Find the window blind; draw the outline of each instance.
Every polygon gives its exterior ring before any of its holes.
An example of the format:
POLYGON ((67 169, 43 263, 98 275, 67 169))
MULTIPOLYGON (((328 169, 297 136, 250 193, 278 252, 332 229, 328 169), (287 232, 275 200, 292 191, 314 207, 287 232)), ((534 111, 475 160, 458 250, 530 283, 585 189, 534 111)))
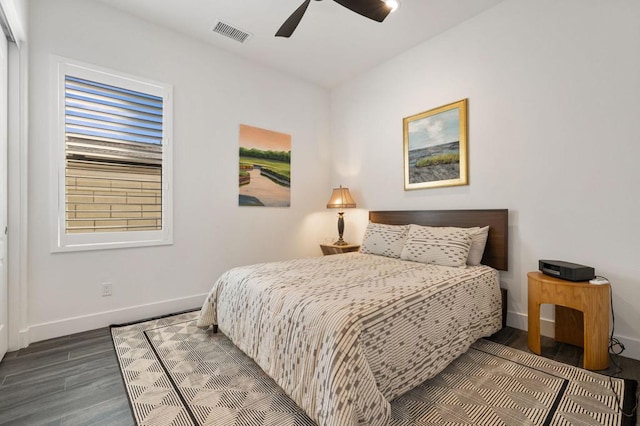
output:
POLYGON ((156 230, 162 229, 162 182, 163 98, 156 96, 67 75, 65 79, 65 132, 66 176, 65 187, 66 233, 156 230))

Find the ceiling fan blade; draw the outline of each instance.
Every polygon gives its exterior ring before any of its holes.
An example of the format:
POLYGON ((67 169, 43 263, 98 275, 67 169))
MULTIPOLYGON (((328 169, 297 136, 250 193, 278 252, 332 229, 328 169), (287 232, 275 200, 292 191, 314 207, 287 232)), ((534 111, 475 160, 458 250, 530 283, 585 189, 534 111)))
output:
POLYGON ((356 13, 378 22, 383 22, 390 12, 391 10, 383 1, 379 0, 334 0, 334 1, 356 13))
POLYGON ((282 25, 275 35, 277 37, 290 37, 295 30, 302 18, 311 0, 306 0, 303 4, 296 9, 282 25))

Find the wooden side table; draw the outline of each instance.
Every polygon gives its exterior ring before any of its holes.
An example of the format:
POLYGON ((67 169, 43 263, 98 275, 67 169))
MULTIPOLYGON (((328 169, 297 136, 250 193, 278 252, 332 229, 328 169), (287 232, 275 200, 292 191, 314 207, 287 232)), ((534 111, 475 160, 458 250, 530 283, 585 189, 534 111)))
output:
POLYGON ((323 244, 319 244, 322 251, 323 255, 339 254, 358 251, 361 245, 353 245, 351 244, 345 245, 323 244))
POLYGON ((528 345, 530 350, 539 355, 541 354, 540 339, 540 303, 554 304, 556 312, 555 327, 555 340, 584 348, 584 368, 590 370, 603 370, 608 368, 609 362, 608 350, 609 328, 610 284, 596 285, 585 282, 573 282, 559 279, 537 272, 528 272, 528 345))

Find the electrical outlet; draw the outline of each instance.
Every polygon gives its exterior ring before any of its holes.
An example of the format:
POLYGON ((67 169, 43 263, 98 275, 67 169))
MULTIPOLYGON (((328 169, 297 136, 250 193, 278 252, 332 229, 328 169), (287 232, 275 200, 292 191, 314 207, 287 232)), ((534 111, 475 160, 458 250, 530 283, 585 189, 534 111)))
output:
POLYGON ((102 283, 101 286, 101 295, 102 297, 111 296, 112 294, 112 283, 108 282, 106 283, 102 283))

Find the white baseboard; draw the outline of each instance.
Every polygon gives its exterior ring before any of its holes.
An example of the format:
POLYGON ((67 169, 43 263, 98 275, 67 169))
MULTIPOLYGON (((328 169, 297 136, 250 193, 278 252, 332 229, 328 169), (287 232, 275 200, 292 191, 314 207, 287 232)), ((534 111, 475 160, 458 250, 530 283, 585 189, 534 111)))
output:
POLYGON ((61 320, 31 325, 26 331, 26 335, 21 335, 21 343, 26 343, 25 346, 30 343, 104 327, 114 324, 125 323, 187 310, 200 308, 207 294, 201 294, 188 297, 141 305, 87 315, 74 317, 61 320))
POLYGON ((19 347, 17 348, 11 348, 11 350, 16 350, 22 348, 24 348, 28 346, 30 342, 29 339, 29 328, 25 329, 18 332, 18 341, 19 347))
MULTIPOLYGON (((516 312, 512 312, 508 311, 507 314, 507 325, 511 327, 526 331, 528 330, 528 315, 516 312)), ((541 335, 553 338, 555 335, 555 321, 550 319, 540 318, 540 331, 541 335)))
MULTIPOLYGON (((640 360, 640 340, 618 335, 613 335, 625 346, 625 350, 621 355, 625 357, 640 360)), ((507 325, 514 328, 527 331, 528 329, 528 316, 525 314, 514 312, 507 312, 507 325)), ((541 318, 540 321, 541 335, 553 338, 555 335, 555 321, 549 319, 541 318)))
MULTIPOLYGON (((20 330, 20 343, 25 347, 30 343, 104 327, 114 324, 130 322, 200 307, 207 294, 201 294, 183 298, 136 306, 93 314, 33 325, 26 330, 20 330)), ((623 336, 615 335, 626 348, 622 355, 628 358, 640 360, 640 340, 623 336)), ((511 327, 526 331, 528 327, 527 315, 516 312, 507 312, 507 325, 511 327)), ((549 319, 541 318, 541 334, 553 338, 555 321, 549 319)))

